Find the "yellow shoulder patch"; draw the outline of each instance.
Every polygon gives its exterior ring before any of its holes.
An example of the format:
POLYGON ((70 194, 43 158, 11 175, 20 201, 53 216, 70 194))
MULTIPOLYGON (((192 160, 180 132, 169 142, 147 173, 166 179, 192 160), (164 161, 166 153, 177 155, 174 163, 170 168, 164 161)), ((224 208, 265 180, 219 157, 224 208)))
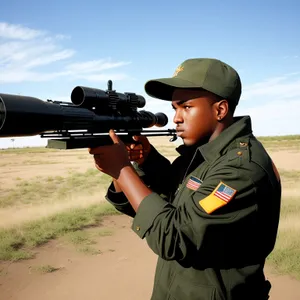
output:
POLYGON ((237 191, 237 190, 234 189, 227 185, 222 182, 221 181, 218 185, 210 195, 199 201, 200 206, 209 214, 230 202, 233 198, 237 191))

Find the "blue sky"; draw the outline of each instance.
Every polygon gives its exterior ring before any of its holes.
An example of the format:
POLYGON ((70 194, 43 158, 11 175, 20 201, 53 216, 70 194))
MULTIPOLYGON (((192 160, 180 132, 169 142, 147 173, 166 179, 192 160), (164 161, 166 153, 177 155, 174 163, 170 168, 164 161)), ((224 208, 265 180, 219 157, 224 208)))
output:
MULTIPOLYGON (((52 1, 47 2, 31 0, 8 1, 0 0, 0 92, 32 96, 44 99, 63 100, 68 101, 72 89, 79 84, 105 89, 107 80, 112 79, 118 92, 134 92, 146 96, 147 104, 145 108, 154 112, 163 110, 169 117, 168 127, 173 128, 172 117, 173 112, 169 102, 152 99, 144 94, 144 85, 147 80, 160 77, 171 76, 176 68, 183 60, 193 57, 212 57, 220 59, 232 65, 240 74, 243 84, 243 94, 236 113, 240 115, 248 114, 252 117, 254 134, 260 135, 300 134, 300 120, 299 116, 300 102, 300 1, 294 1, 173 1, 68 1, 52 1)), ((45 144, 38 137, 17 139, 15 146, 45 144)), ((0 139, 0 148, 12 145, 10 139, 0 139)))

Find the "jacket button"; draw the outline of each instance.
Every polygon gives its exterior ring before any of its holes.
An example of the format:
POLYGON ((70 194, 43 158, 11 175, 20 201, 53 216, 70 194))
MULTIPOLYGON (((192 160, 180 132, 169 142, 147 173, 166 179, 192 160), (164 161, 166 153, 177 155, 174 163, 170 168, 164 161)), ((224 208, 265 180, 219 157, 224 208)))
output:
POLYGON ((241 156, 243 154, 241 153, 243 152, 239 151, 238 150, 237 155, 241 156))
POLYGON ((136 230, 139 231, 140 229, 139 225, 138 227, 137 225, 136 230))
POLYGON ((249 144, 245 142, 244 142, 240 142, 240 146, 243 147, 245 147, 249 144))

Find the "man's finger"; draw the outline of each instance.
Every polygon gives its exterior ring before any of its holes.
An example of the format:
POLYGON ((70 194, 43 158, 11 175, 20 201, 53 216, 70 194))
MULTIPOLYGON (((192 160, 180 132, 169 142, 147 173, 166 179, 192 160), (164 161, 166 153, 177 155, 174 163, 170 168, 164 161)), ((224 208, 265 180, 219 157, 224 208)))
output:
POLYGON ((93 154, 91 155, 98 154, 103 154, 111 151, 111 146, 113 145, 105 145, 96 147, 90 148, 88 148, 89 154, 93 154))
POLYGON ((120 143, 120 139, 119 138, 115 133, 113 129, 110 129, 109 134, 114 144, 119 143, 120 143))

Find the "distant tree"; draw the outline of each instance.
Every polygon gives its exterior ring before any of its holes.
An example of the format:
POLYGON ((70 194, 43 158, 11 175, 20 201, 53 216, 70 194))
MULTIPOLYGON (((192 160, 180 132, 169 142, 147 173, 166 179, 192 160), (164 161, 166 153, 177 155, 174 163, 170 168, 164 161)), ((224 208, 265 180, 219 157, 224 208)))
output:
POLYGON ((14 147, 14 143, 15 139, 14 138, 12 139, 11 140, 13 144, 13 149, 14 147))

